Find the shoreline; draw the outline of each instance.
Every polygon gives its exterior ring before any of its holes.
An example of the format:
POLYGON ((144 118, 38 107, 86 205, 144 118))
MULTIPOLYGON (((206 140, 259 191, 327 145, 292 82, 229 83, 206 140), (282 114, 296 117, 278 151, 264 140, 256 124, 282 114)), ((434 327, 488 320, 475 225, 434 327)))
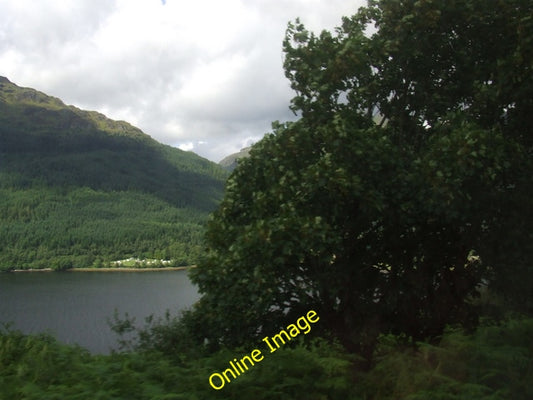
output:
POLYGON ((147 268, 123 267, 116 267, 94 268, 71 268, 66 270, 60 271, 56 271, 50 268, 36 269, 16 269, 9 271, 4 271, 7 272, 23 273, 40 272, 148 272, 171 271, 177 271, 186 270, 190 268, 195 268, 197 265, 190 265, 192 266, 172 267, 163 267, 159 268, 151 267, 147 268))
POLYGON ((149 267, 145 268, 141 267, 140 268, 130 267, 116 267, 94 268, 72 268, 64 271, 67 272, 146 272, 169 271, 177 271, 186 270, 190 268, 194 268, 197 266, 193 265, 194 266, 170 267, 163 267, 159 268, 155 267, 149 267))

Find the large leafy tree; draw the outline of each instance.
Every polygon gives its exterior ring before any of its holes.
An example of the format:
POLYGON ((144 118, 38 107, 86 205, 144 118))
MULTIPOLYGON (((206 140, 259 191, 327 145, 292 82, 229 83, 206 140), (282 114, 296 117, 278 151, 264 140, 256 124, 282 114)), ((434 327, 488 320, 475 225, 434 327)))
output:
POLYGON ((531 215, 526 194, 531 187, 531 127, 528 119, 532 111, 533 87, 531 70, 532 6, 528 1, 489 2, 478 0, 439 2, 428 0, 373 0, 333 32, 309 33, 299 21, 289 25, 284 45, 286 74, 297 94, 290 107, 302 117, 295 123, 274 124, 274 132, 255 145, 248 159, 242 160, 227 183, 225 198, 209 224, 207 257, 191 275, 204 295, 192 315, 198 334, 214 343, 239 344, 275 332, 312 307, 321 316, 321 327, 341 340, 349 349, 370 354, 379 332, 404 333, 416 339, 439 335, 447 323, 475 324, 475 313, 468 301, 477 294, 479 286, 498 279, 502 290, 509 290, 506 273, 522 273, 523 296, 531 294, 530 276, 524 256, 531 253, 531 215))

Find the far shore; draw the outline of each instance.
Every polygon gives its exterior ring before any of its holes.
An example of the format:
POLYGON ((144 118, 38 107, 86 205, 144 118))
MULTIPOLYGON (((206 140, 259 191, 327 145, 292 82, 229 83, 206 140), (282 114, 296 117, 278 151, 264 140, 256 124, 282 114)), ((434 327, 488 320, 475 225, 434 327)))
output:
MULTIPOLYGON (((59 272, 147 272, 170 271, 175 271, 186 270, 190 268, 195 268, 197 265, 190 265, 192 266, 171 267, 149 268, 137 267, 139 268, 131 267, 116 267, 94 268, 72 268, 62 271, 56 271, 59 272)), ((42 269, 15 269, 7 272, 57 272, 50 268, 44 268, 42 269)))
POLYGON ((144 268, 142 267, 137 268, 133 267, 117 267, 95 268, 74 268, 66 270, 66 272, 142 272, 147 271, 145 272, 164 271, 175 271, 184 270, 196 267, 195 265, 191 266, 171 267, 163 267, 159 268, 155 267, 144 268))

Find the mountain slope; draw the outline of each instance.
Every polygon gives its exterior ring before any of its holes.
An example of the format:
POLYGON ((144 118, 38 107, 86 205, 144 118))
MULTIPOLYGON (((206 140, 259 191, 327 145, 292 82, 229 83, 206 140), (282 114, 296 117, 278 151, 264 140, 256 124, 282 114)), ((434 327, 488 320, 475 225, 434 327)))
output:
POLYGON ((239 159, 245 158, 249 156, 249 153, 251 149, 251 147, 247 147, 242 149, 238 152, 230 155, 221 160, 218 164, 222 167, 229 171, 233 171, 236 167, 239 159))
POLYGON ((222 195, 226 172, 215 164, 196 155, 158 143, 140 130, 123 121, 112 121, 100 113, 84 111, 30 88, 21 88, 0 76, 0 269, 53 267, 58 268, 107 265, 111 261, 127 257, 169 259, 181 264, 194 262, 200 250, 204 223, 209 212, 215 208, 222 195))

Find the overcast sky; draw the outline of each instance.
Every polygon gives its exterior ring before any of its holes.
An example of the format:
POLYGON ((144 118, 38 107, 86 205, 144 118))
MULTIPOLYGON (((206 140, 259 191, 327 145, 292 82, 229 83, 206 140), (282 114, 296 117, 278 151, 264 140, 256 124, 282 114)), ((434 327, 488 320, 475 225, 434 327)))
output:
POLYGON ((287 106, 293 95, 282 69, 282 42, 288 22, 299 17, 308 28, 316 32, 338 26, 343 15, 353 15, 366 0, 38 0, 0 0, 0 74, 20 86, 32 87, 83 109, 100 111, 113 119, 127 120, 160 142, 195 152, 215 162, 260 139, 274 120, 283 121, 294 118, 287 106))

